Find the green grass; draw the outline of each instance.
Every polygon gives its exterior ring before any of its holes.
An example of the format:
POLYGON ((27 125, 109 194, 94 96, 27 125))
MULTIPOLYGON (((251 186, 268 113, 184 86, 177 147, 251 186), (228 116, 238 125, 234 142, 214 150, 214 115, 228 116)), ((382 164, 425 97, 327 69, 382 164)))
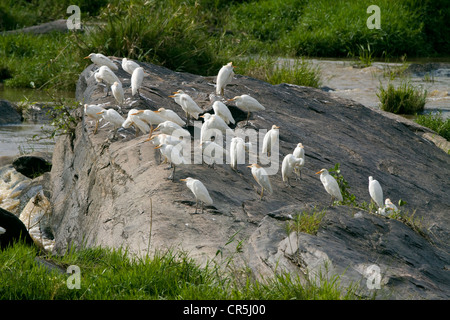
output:
POLYGON ((437 112, 433 112, 426 114, 421 115, 417 115, 414 121, 421 125, 429 128, 436 132, 439 135, 450 141, 450 118, 445 119, 442 115, 442 111, 437 112))
POLYGON ((288 235, 294 232, 300 232, 307 233, 312 235, 316 235, 319 228, 320 223, 322 220, 326 212, 324 209, 320 211, 315 209, 311 212, 304 211, 300 213, 294 215, 293 219, 288 221, 286 224, 286 230, 288 235))
POLYGON ((19 243, 4 250, 0 256, 0 299, 16 300, 20 299, 35 300, 41 299, 52 300, 100 300, 131 299, 135 300, 148 299, 186 300, 199 299, 203 300, 230 299, 246 300, 255 299, 271 300, 278 299, 358 299, 355 287, 344 288, 339 284, 340 276, 327 277, 319 276, 314 283, 291 274, 279 273, 259 281, 248 275, 245 279, 238 279, 231 273, 224 272, 217 263, 211 262, 205 266, 200 266, 184 252, 167 251, 156 253, 153 258, 133 256, 123 249, 114 250, 100 247, 68 250, 63 256, 40 255, 40 258, 51 262, 61 267, 64 272, 71 265, 79 266, 80 273, 80 288, 69 289, 68 284, 74 284, 68 273, 55 271, 50 271, 35 261, 39 253, 33 248, 19 243))
POLYGON ((388 83, 386 88, 380 84, 377 94, 380 101, 382 110, 398 114, 415 114, 423 111, 426 101, 427 91, 415 87, 408 81, 403 80, 396 88, 392 83, 388 83))

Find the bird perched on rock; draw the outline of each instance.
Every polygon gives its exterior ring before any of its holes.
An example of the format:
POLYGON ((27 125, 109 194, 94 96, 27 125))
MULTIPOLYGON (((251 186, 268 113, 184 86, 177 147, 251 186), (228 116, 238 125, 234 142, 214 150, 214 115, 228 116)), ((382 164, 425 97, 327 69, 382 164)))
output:
POLYGON ((174 98, 175 102, 180 105, 185 112, 186 113, 187 123, 189 123, 189 120, 190 116, 191 116, 197 120, 199 116, 199 114, 203 112, 203 111, 193 99, 187 94, 180 90, 170 96, 168 96, 174 98))
POLYGON ((158 115, 166 120, 172 121, 173 122, 181 126, 187 125, 186 124, 186 122, 179 117, 177 113, 176 113, 172 110, 163 108, 159 108, 155 113, 159 114, 158 115))
POLYGON ((230 123, 235 124, 235 121, 229 109, 225 104, 220 101, 215 101, 212 106, 214 113, 223 119, 228 126, 230 123))
POLYGON ((230 153, 230 164, 231 168, 235 171, 237 171, 237 164, 244 164, 245 162, 245 151, 250 149, 251 147, 251 142, 245 143, 244 139, 243 139, 239 137, 233 137, 231 141, 229 155, 230 153))
POLYGON ((140 131, 144 134, 148 133, 150 130, 150 126, 137 115, 138 110, 136 109, 130 109, 127 117, 123 123, 122 126, 124 128, 129 128, 133 124, 136 128, 136 136, 138 133, 138 131, 140 131))
POLYGON ((266 133, 263 139, 262 152, 264 154, 268 154, 266 155, 270 157, 272 149, 272 148, 278 144, 279 136, 279 127, 275 125, 273 125, 271 129, 266 133))
POLYGON ((121 127, 125 120, 116 110, 112 109, 105 109, 97 113, 99 114, 108 122, 113 125, 114 129, 114 133, 113 137, 115 137, 118 130, 121 127))
POLYGON ((389 198, 386 198, 385 201, 385 205, 380 214, 387 215, 391 213, 395 213, 399 211, 397 206, 394 204, 392 202, 389 198))
POLYGON ((94 74, 94 76, 97 82, 101 83, 105 83, 107 89, 106 96, 110 95, 109 94, 109 87, 115 83, 115 82, 122 83, 119 79, 111 69, 107 66, 101 66, 94 74))
POLYGON ((94 130, 94 134, 96 134, 98 129, 99 122, 103 117, 101 116, 103 115, 98 113, 106 109, 98 105, 92 105, 84 104, 84 111, 85 115, 95 120, 96 122, 95 128, 94 130))
POLYGON ((139 67, 141 66, 135 62, 131 60, 126 59, 128 58, 123 58, 122 61, 121 66, 122 64, 122 69, 131 75, 132 75, 134 70, 139 67))
POLYGON ((223 162, 223 156, 228 154, 227 150, 220 145, 213 141, 203 141, 199 144, 202 149, 203 159, 207 164, 213 168, 214 168, 214 164, 217 163, 222 164, 223 162))
POLYGON ((369 176, 369 183, 368 190, 369 188, 369 193, 372 199, 377 205, 382 210, 384 202, 383 199, 383 194, 382 189, 380 183, 371 176, 369 176))
POLYGON ((265 110, 265 107, 260 104, 256 99, 248 95, 243 95, 239 96, 235 96, 234 98, 227 100, 230 101, 235 101, 237 107, 242 110, 248 113, 247 116, 247 120, 246 124, 249 124, 248 123, 251 111, 252 112, 265 110))
POLYGON ((231 83, 232 80, 234 75, 234 71, 233 68, 236 67, 232 65, 232 62, 229 62, 229 63, 223 66, 222 67, 219 71, 216 81, 216 94, 224 96, 224 89, 227 84, 231 83))
POLYGON ((343 198, 338 184, 335 178, 329 174, 328 170, 326 169, 322 169, 318 172, 316 172, 316 174, 320 174, 320 179, 326 191, 331 195, 332 199, 330 205, 331 206, 336 198, 339 201, 343 201, 343 198))
POLYGON ((167 120, 159 116, 155 111, 149 110, 135 110, 137 111, 132 114, 136 116, 143 121, 150 125, 150 130, 149 139, 152 134, 154 130, 153 127, 154 125, 158 125, 163 122, 168 121, 167 120))
POLYGON ((284 157, 282 164, 282 178, 286 185, 290 187, 289 179, 292 174, 297 166, 302 166, 304 161, 302 158, 296 158, 293 154, 289 154, 284 157))
POLYGON ((179 145, 166 144, 164 143, 154 148, 156 149, 160 149, 161 154, 165 157, 166 160, 169 164, 169 168, 173 168, 171 175, 167 178, 173 181, 174 181, 174 177, 176 166, 181 164, 185 164, 186 162, 181 153, 179 145))
POLYGON ((160 130, 160 132, 178 137, 182 136, 183 138, 188 136, 189 137, 190 137, 190 133, 177 124, 171 121, 168 121, 168 120, 161 123, 156 127, 154 131, 159 130, 160 130))
POLYGON ((270 182, 269 177, 265 169, 259 165, 255 163, 251 164, 253 165, 248 166, 248 168, 251 168, 251 172, 253 176, 256 181, 261 187, 262 188, 260 196, 260 200, 262 200, 264 192, 264 190, 267 190, 270 194, 274 191, 272 191, 272 187, 270 182))
POLYGON ((85 57, 83 58, 86 59, 91 59, 91 60, 97 67, 106 66, 112 70, 116 71, 118 68, 116 64, 110 59, 104 55, 99 53, 92 53, 85 57))
POLYGON ((296 147, 293 152, 293 154, 296 158, 300 158, 303 159, 303 162, 295 167, 294 171, 296 174, 296 180, 298 176, 300 179, 301 177, 301 170, 305 163, 305 153, 304 146, 301 144, 303 143, 298 143, 296 147))
POLYGON ((186 182, 186 185, 191 191, 194 195, 196 199, 196 208, 195 213, 197 213, 198 207, 199 202, 201 202, 201 213, 203 213, 203 206, 204 204, 208 205, 212 205, 213 201, 209 194, 208 190, 207 189, 201 181, 190 177, 188 177, 184 179, 180 179, 180 181, 182 181, 186 182))
POLYGON ((144 70, 142 67, 139 67, 135 68, 132 74, 131 79, 132 96, 133 96, 137 93, 140 94, 139 91, 140 87, 141 88, 144 77, 144 70))
POLYGON ((121 82, 116 82, 118 81, 114 82, 111 88, 112 93, 117 102, 119 106, 119 108, 123 106, 124 100, 124 93, 121 82))
POLYGON ((211 136, 215 136, 215 129, 218 130, 223 133, 226 133, 227 130, 231 130, 231 129, 225 122, 222 118, 216 115, 212 115, 208 113, 203 114, 205 115, 199 116, 205 120, 203 124, 202 124, 200 136, 200 141, 205 141, 210 140, 211 136))

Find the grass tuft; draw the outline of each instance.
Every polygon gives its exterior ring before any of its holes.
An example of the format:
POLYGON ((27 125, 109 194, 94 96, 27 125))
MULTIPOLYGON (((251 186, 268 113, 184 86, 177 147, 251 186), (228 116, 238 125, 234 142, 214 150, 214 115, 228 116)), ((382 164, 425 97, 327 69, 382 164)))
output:
POLYGON ((427 91, 414 87, 409 81, 403 81, 396 87, 390 82, 385 89, 380 83, 378 94, 377 95, 380 101, 382 110, 398 114, 415 114, 424 110, 425 102, 426 104, 427 91))

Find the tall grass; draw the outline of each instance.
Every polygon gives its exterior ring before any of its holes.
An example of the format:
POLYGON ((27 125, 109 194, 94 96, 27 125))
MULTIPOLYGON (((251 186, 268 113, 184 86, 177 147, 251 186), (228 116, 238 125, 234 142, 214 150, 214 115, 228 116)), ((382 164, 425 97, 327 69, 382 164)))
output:
POLYGON ((414 114, 423 111, 426 101, 427 91, 415 87, 408 81, 402 81, 396 88, 392 83, 388 83, 386 88, 380 84, 377 94, 380 101, 382 110, 398 114, 414 114))
POLYGON ((441 111, 438 112, 432 112, 427 114, 417 115, 414 121, 421 125, 429 128, 435 131, 439 135, 450 141, 450 118, 444 119, 441 111))
POLYGON ((248 300, 253 299, 359 299, 355 293, 357 288, 345 288, 340 285, 338 275, 331 278, 321 277, 313 282, 305 281, 297 276, 281 273, 260 281, 248 277, 244 282, 237 281, 233 274, 225 273, 215 264, 211 263, 205 266, 200 266, 184 252, 167 251, 157 253, 152 257, 135 257, 123 249, 89 248, 68 250, 63 256, 38 256, 36 249, 21 244, 17 244, 4 250, 0 256, 0 299, 16 300, 21 299, 33 300, 42 299, 87 300, 132 299, 136 300, 151 299, 186 300, 201 299, 201 300, 232 299, 248 300), (70 264, 80 267, 80 289, 71 289, 67 286, 69 274, 65 272, 70 264), (35 257, 59 267, 60 271, 46 269, 35 257))

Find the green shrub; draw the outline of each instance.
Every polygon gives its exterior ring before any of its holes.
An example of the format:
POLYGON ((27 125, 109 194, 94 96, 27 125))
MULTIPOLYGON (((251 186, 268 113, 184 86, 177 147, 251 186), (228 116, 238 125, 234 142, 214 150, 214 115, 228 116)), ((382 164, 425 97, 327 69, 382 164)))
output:
POLYGON ((403 81, 396 87, 390 82, 385 89, 380 83, 380 86, 377 95, 381 103, 381 109, 390 112, 397 114, 414 114, 423 111, 426 101, 427 91, 415 87, 408 81, 403 81))
POLYGON ((443 115, 441 110, 436 113, 431 112, 427 114, 419 115, 418 114, 414 121, 423 126, 427 127, 431 129, 441 136, 450 141, 450 118, 444 119, 443 115))

